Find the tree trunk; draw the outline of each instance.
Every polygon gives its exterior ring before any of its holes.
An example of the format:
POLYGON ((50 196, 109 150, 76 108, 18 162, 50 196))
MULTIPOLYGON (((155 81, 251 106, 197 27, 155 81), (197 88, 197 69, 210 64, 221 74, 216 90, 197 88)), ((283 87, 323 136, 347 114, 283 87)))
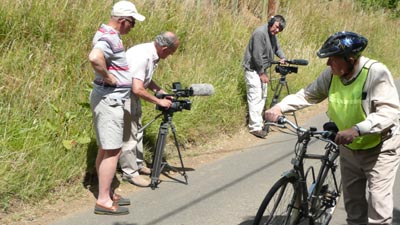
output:
POLYGON ((279 2, 279 0, 268 0, 268 9, 267 18, 269 19, 270 17, 275 15, 278 14, 279 2))

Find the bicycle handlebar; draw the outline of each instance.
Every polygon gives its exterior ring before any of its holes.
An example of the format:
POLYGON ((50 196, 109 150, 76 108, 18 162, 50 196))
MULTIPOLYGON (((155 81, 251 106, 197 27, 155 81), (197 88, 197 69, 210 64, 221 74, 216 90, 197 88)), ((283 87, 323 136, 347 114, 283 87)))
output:
POLYGON ((307 132, 307 129, 297 126, 296 124, 291 121, 287 119, 283 116, 279 116, 276 123, 280 125, 289 124, 290 126, 298 131, 303 132, 307 132))
POLYGON ((304 133, 302 134, 308 133, 310 137, 316 137, 316 138, 320 137, 319 139, 326 142, 330 143, 337 147, 338 145, 334 142, 337 131, 338 131, 336 125, 331 125, 333 124, 329 122, 324 125, 324 130, 322 131, 312 127, 309 129, 304 128, 297 125, 283 116, 279 116, 277 120, 277 122, 265 122, 270 125, 274 125, 280 127, 282 127, 282 125, 287 124, 289 125, 298 132, 304 133), (325 125, 329 123, 329 127, 325 125))

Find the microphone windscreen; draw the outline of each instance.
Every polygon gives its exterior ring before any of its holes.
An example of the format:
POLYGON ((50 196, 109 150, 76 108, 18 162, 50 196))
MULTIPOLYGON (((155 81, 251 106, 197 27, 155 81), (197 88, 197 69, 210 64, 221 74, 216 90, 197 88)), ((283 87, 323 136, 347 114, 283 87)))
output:
POLYGON ((210 84, 193 84, 189 87, 193 90, 193 96, 210 96, 214 94, 214 87, 210 84))
POLYGON ((294 60, 290 60, 289 63, 296 65, 308 65, 308 60, 300 59, 292 59, 294 60))

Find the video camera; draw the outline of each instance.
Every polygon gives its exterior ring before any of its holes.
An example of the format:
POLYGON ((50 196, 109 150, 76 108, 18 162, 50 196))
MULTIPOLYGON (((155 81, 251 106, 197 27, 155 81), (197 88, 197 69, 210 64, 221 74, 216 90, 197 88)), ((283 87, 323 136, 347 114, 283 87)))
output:
MULTIPOLYGON (((294 66, 292 66, 280 65, 282 64, 278 61, 272 61, 271 64, 278 64, 275 68, 275 72, 276 72, 282 75, 286 75, 290 73, 297 73, 298 71, 298 67, 294 66)), ((294 65, 308 65, 308 61, 303 59, 294 59, 292 60, 286 60, 286 63, 294 65)))
POLYGON ((275 72, 280 73, 278 74, 285 75, 291 73, 297 73, 298 71, 298 67, 290 66, 277 65, 275 68, 275 72))
POLYGON ((160 99, 170 96, 174 98, 171 99, 172 103, 171 107, 167 109, 158 105, 157 104, 156 109, 167 113, 171 113, 184 110, 190 110, 192 102, 188 99, 179 100, 180 97, 201 96, 209 96, 213 94, 214 93, 214 89, 212 85, 210 84, 193 84, 188 88, 182 88, 182 86, 180 82, 174 82, 172 85, 172 89, 170 90, 174 93, 172 94, 156 94, 155 96, 160 99))

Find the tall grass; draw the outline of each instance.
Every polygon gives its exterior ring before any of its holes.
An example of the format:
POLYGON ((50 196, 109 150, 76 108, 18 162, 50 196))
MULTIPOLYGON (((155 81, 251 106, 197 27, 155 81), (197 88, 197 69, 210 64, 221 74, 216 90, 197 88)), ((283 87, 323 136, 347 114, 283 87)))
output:
MULTIPOLYGON (((91 114, 88 105, 88 97, 93 77, 92 69, 87 61, 93 35, 99 25, 108 20, 113 1, 71 0, 40 1, 34 0, 19 1, 3 0, 0 10, 0 200, 0 207, 5 211, 18 202, 29 203, 42 199, 62 186, 74 186, 81 182, 85 173, 94 171, 93 162, 97 149, 92 128, 91 114)), ((136 0, 135 3, 140 12, 146 16, 146 20, 138 24, 128 35, 122 36, 126 48, 138 43, 151 41, 160 31, 169 30, 176 32, 181 40, 181 45, 174 55, 161 63, 153 79, 166 89, 175 81, 179 81, 185 86, 195 83, 211 83, 216 89, 215 95, 208 97, 192 97, 192 110, 174 113, 174 120, 179 140, 185 144, 201 145, 211 138, 217 138, 224 134, 231 134, 245 126, 246 111, 245 90, 241 60, 250 35, 254 28, 266 22, 263 17, 262 0, 237 1, 237 10, 232 11, 232 1, 165 0, 161 1, 136 0)), ((352 30, 363 34, 371 40, 365 54, 385 63, 397 78, 400 71, 398 64, 399 55, 395 50, 399 44, 399 19, 391 19, 382 11, 368 13, 350 0, 317 1, 301 0, 281 2, 279 13, 286 16, 288 23, 286 30, 278 36, 288 58, 302 58, 310 60, 309 66, 299 68, 299 73, 288 77, 292 92, 296 91, 315 78, 326 63, 316 57, 315 52, 327 37, 334 32, 342 30, 352 30)), ((145 135, 149 148, 153 146, 157 135, 158 123, 146 128, 145 135)), ((154 105, 144 103, 144 123, 148 122, 160 112, 154 109, 154 105)))

